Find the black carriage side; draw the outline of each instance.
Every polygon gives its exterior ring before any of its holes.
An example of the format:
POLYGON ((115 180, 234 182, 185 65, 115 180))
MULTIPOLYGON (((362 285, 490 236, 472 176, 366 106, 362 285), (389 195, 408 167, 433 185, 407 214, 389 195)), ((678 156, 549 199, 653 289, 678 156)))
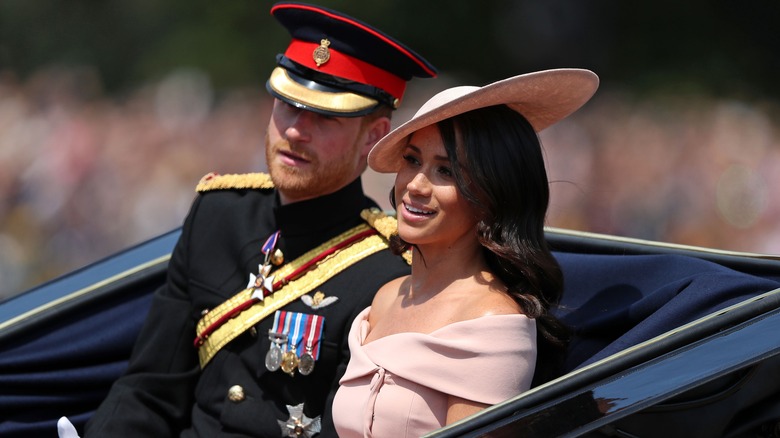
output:
MULTIPOLYGON (((567 360, 570 373, 431 435, 437 437, 464 436, 588 436, 653 436, 660 429, 668 436, 688 436, 692 429, 704 436, 743 436, 777 428, 780 420, 780 383, 772 376, 780 375, 780 336, 766 335, 780 328, 780 258, 728 252, 548 228, 547 237, 564 271, 566 288, 559 316, 578 330, 567 360)), ((180 230, 175 230, 0 303, 0 413, 0 437, 53 435, 58 417, 67 415, 80 430, 124 368, 149 304, 152 292, 165 281, 165 268, 180 230)))

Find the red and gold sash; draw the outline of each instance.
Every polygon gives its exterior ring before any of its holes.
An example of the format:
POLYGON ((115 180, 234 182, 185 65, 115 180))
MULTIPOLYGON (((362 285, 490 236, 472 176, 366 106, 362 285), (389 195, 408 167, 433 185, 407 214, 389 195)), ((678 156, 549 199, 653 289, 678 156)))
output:
POLYGON ((252 297, 254 287, 245 289, 205 314, 197 324, 195 344, 198 350, 201 369, 205 367, 218 351, 241 334, 281 308, 315 289, 335 275, 364 258, 388 247, 387 239, 394 230, 395 218, 385 215, 377 210, 364 210, 361 214, 371 225, 362 224, 324 243, 278 269, 274 274, 274 292, 260 300, 252 297))

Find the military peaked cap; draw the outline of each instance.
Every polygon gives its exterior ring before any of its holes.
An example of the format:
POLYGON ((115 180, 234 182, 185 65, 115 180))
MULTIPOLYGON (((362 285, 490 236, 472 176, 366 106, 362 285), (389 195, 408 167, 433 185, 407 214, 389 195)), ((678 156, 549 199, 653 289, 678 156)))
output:
POLYGON ((353 117, 366 115, 384 104, 396 110, 400 104, 408 81, 414 77, 427 78, 436 76, 436 69, 426 60, 403 44, 374 27, 339 12, 313 5, 289 2, 280 2, 271 7, 271 13, 290 33, 292 40, 284 53, 277 56, 277 65, 267 83, 267 88, 272 95, 294 106, 332 116, 353 117))

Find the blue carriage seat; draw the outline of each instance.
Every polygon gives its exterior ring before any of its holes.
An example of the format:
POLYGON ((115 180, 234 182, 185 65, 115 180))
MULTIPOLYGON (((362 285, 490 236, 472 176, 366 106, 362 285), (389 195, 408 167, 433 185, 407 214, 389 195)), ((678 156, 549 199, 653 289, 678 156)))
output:
MULTIPOLYGON (((132 346, 149 306, 152 292, 163 283, 169 254, 178 236, 178 229, 174 231, 0 304, 0 413, 0 437, 50 436, 55 432, 57 419, 64 414, 81 430, 115 380, 125 370, 132 346)), ((710 313, 780 286, 776 259, 767 264, 762 258, 700 251, 549 229, 546 235, 564 272, 565 290, 557 316, 574 329, 575 335, 568 352, 566 370, 577 369, 710 313)))
POLYGON ((743 254, 620 238, 594 234, 549 229, 547 235, 564 275, 564 292, 560 306, 554 313, 575 332, 568 350, 564 371, 570 371, 590 364, 700 318, 765 292, 780 288, 780 273, 777 268, 778 257, 743 254))

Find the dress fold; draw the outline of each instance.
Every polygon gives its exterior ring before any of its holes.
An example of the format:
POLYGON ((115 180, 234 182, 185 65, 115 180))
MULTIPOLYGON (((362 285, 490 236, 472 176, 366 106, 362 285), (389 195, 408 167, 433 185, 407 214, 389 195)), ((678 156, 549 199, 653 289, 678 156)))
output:
POLYGON ((536 322, 523 315, 492 315, 453 323, 429 333, 397 333, 363 344, 370 330, 368 319, 370 307, 359 314, 353 323, 349 336, 351 358, 333 405, 333 415, 340 438, 354 437, 418 436, 444 426, 448 397, 454 396, 484 404, 495 404, 517 395, 530 387, 536 359, 536 322))

